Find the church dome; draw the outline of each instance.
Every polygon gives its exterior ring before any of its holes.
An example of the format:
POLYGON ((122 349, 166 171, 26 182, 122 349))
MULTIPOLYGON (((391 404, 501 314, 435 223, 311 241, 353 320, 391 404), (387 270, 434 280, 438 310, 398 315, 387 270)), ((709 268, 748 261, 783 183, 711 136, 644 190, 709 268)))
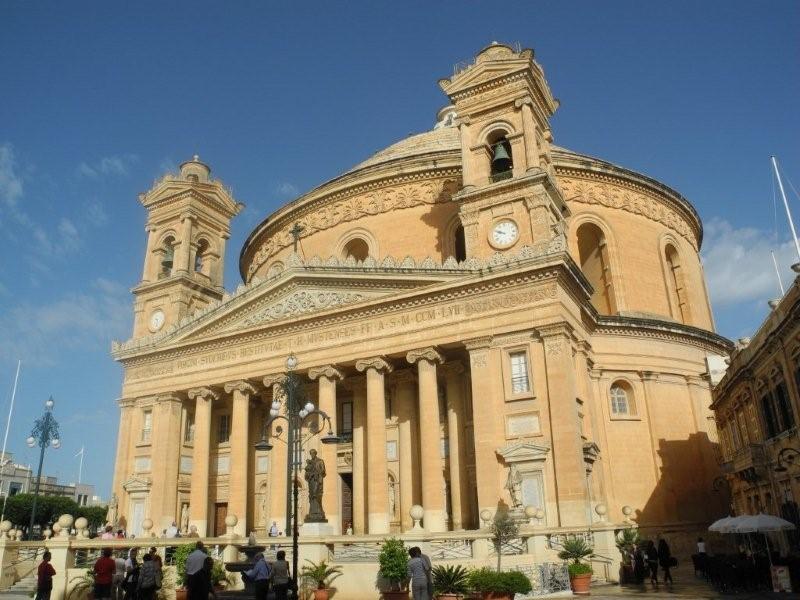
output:
POLYGON ((391 145, 384 149, 377 152, 372 156, 346 172, 351 173, 389 162, 410 157, 422 157, 433 154, 451 151, 460 151, 460 142, 458 129, 453 127, 444 127, 421 133, 412 135, 391 145))

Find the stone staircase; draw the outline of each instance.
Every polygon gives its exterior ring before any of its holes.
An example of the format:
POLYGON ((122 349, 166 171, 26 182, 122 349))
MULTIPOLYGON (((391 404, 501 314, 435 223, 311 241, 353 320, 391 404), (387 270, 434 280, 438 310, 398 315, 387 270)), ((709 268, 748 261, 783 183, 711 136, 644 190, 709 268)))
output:
POLYGON ((17 582, 7 590, 0 592, 0 600, 24 600, 34 596, 37 583, 36 571, 34 570, 31 574, 17 582))

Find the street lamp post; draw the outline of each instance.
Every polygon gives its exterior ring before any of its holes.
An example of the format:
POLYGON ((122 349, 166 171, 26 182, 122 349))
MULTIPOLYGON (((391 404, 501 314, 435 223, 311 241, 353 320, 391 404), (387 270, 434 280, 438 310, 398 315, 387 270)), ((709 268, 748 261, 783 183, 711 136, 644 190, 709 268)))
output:
POLYGON ((45 410, 44 415, 36 420, 31 435, 27 438, 26 442, 29 447, 33 448, 38 445, 40 448, 40 454, 29 526, 28 535, 28 539, 32 538, 41 479, 45 450, 50 444, 57 450, 60 446, 58 424, 52 414, 54 402, 51 396, 45 403, 45 410))
POLYGON ((292 530, 292 572, 293 590, 297 590, 298 548, 298 481, 303 441, 301 431, 303 426, 310 417, 318 415, 328 427, 328 433, 320 438, 323 444, 338 444, 339 438, 333 433, 331 420, 327 413, 317 409, 311 401, 302 402, 306 399, 301 379, 294 373, 299 360, 291 353, 286 362, 287 374, 279 385, 286 398, 284 414, 280 414, 281 400, 274 398, 270 410, 270 416, 264 424, 261 440, 255 444, 255 449, 261 451, 270 451, 273 447, 270 437, 271 425, 280 418, 287 422, 287 479, 292 481, 291 489, 287 484, 287 505, 286 531, 292 530))

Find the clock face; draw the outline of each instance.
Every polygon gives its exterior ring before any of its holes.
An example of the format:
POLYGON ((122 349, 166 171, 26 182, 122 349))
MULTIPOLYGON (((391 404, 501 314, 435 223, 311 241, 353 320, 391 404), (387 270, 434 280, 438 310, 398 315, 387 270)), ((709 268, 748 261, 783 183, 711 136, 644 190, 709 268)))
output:
POLYGON ((164 312, 160 309, 156 309, 151 315, 149 324, 150 330, 154 332, 159 330, 163 326, 165 322, 165 317, 164 312))
POLYGON ((515 222, 509 219, 505 219, 495 223, 490 234, 490 240, 495 247, 505 248, 511 246, 517 241, 519 233, 518 227, 515 222))

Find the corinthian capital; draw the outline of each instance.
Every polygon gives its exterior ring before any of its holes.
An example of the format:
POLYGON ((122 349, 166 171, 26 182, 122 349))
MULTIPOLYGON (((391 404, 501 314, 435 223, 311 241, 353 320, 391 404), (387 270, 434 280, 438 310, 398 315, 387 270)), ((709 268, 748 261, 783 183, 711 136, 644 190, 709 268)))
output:
POLYGON ((229 394, 235 391, 251 396, 255 394, 256 390, 254 386, 248 382, 244 380, 238 380, 230 382, 224 384, 224 388, 225 392, 229 394))
POLYGON ((219 394, 215 391, 207 387, 199 387, 197 388, 193 388, 188 391, 188 395, 190 399, 194 399, 199 398, 206 400, 215 401, 219 400, 219 394))
POLYGON ((430 362, 437 362, 441 364, 445 363, 444 357, 433 347, 428 347, 419 349, 408 352, 406 358, 409 363, 414 364, 422 359, 428 360, 430 362))
POLYGON ((315 380, 318 378, 323 376, 330 380, 342 380, 344 377, 342 373, 333 365, 325 365, 319 367, 309 368, 308 375, 311 380, 315 380))
POLYGON ((370 368, 374 369, 380 372, 389 373, 394 369, 383 357, 374 357, 367 359, 362 359, 356 362, 356 368, 359 372, 363 372, 370 368))

